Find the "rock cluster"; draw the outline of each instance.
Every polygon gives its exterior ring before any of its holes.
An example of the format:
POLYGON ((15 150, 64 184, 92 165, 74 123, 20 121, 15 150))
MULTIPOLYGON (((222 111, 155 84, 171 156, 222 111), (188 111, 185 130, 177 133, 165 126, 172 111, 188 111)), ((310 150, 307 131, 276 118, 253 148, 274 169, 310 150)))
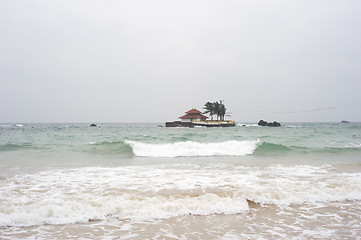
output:
POLYGON ((258 123, 259 126, 263 126, 276 127, 280 127, 281 125, 280 123, 275 121, 273 122, 267 122, 263 120, 260 120, 258 123))

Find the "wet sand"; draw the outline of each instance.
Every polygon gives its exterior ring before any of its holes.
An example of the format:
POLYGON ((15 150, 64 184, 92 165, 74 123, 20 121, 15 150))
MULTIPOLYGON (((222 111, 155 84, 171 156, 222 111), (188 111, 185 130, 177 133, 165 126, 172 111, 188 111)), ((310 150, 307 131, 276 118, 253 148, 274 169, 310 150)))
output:
POLYGON ((191 215, 174 218, 148 221, 126 220, 119 220, 115 218, 110 218, 106 221, 92 220, 86 223, 63 225, 49 225, 26 227, 4 227, 0 229, 0 235, 2 239, 118 239, 361 239, 361 202, 351 202, 308 205, 299 205, 283 207, 272 205, 261 206, 249 201, 250 210, 242 214, 198 216, 191 215))

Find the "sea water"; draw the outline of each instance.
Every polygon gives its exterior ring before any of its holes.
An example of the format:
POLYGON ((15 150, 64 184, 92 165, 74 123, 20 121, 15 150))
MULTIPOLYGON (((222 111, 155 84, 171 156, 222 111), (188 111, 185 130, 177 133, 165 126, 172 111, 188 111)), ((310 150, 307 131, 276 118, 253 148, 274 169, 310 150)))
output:
POLYGON ((19 124, 0 124, 0 239, 281 239, 361 239, 361 123, 289 123, 277 128, 260 127, 255 124, 239 124, 235 127, 225 128, 166 128, 157 123, 117 124, 107 123, 97 127, 91 127, 87 124, 19 124))

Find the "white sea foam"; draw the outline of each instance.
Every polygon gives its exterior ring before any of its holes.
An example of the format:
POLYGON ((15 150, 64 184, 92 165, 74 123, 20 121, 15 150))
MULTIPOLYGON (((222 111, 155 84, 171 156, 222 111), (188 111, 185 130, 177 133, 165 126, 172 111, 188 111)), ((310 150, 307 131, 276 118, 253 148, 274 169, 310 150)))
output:
POLYGON ((318 166, 301 165, 295 166, 274 165, 266 167, 247 167, 222 164, 203 166, 188 164, 169 164, 167 165, 122 167, 114 168, 89 168, 46 171, 34 174, 17 175, 1 179, 0 192, 0 226, 24 226, 48 224, 66 224, 78 222, 86 222, 90 219, 107 219, 111 218, 148 220, 155 219, 164 219, 187 215, 202 215, 243 213, 249 209, 246 199, 262 204, 275 204, 281 206, 306 203, 311 204, 329 202, 361 200, 361 173, 337 173, 330 165, 318 166))
POLYGON ((353 142, 350 143, 344 147, 358 148, 361 148, 361 143, 351 143, 353 142))
POLYGON ((217 143, 200 143, 191 141, 162 144, 152 144, 146 143, 127 140, 126 143, 130 145, 133 149, 134 155, 142 157, 185 157, 208 156, 241 156, 245 155, 252 154, 255 149, 260 142, 259 140, 251 141, 229 141, 217 143))
POLYGON ((248 210, 248 205, 246 199, 239 197, 224 197, 209 193, 197 196, 183 195, 166 196, 158 195, 150 196, 131 193, 120 193, 116 194, 104 195, 88 194, 80 195, 74 198, 64 195, 47 196, 45 199, 36 201, 30 200, 34 196, 29 196, 29 201, 19 203, 15 203, 10 206, 7 204, 6 209, 6 213, 0 213, 0 226, 26 226, 48 224, 66 224, 80 222, 86 222, 91 219, 104 219, 114 217, 120 219, 137 219, 141 220, 162 219, 186 215, 233 214, 240 213, 248 210))
POLYGON ((115 217, 119 219, 139 219, 143 220, 167 218, 186 215, 233 214, 248 210, 248 205, 246 199, 237 193, 221 194, 214 192, 193 192, 194 185, 185 182, 189 181, 182 176, 177 185, 173 186, 166 175, 171 174, 172 170, 163 172, 153 168, 149 171, 142 167, 133 168, 120 168, 115 170, 98 168, 92 168, 84 170, 43 172, 35 175, 16 176, 8 179, 0 190, 0 202, 0 226, 24 226, 48 224, 65 224, 79 222, 86 222, 90 219, 105 219, 111 217, 115 217), (177 190, 173 187, 187 188, 187 190, 177 190), (155 179, 154 175, 162 175, 155 179), (154 179, 152 183, 148 177, 154 179), (156 190, 162 190, 161 194, 156 190))

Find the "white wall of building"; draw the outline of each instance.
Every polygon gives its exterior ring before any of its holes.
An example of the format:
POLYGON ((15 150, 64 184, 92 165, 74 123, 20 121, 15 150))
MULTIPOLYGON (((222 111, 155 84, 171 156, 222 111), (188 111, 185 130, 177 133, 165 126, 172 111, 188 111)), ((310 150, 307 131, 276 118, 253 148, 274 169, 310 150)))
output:
POLYGON ((181 122, 191 122, 191 119, 181 119, 181 122))

